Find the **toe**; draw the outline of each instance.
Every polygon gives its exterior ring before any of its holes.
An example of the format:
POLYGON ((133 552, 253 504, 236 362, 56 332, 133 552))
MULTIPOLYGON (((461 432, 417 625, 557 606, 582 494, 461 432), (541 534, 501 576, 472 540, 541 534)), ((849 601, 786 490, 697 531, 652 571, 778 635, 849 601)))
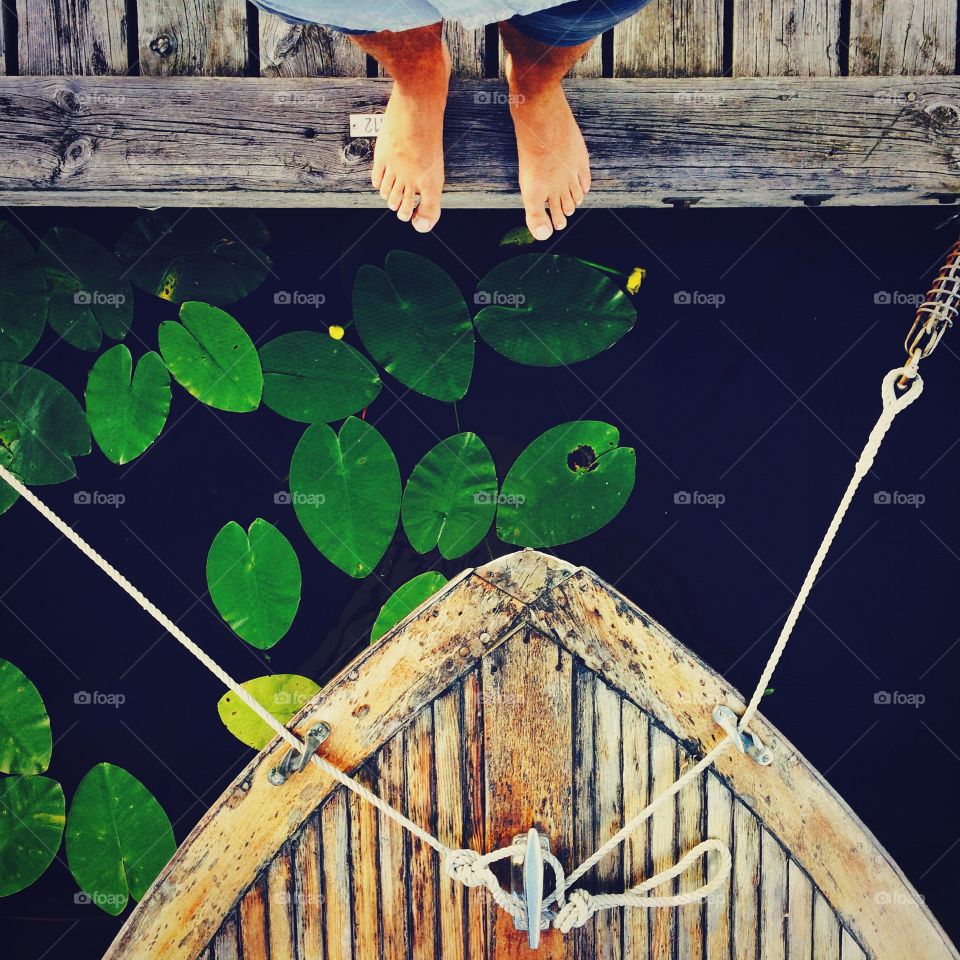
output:
POLYGON ((553 234, 553 228, 544 206, 542 198, 537 202, 531 202, 524 196, 527 227, 533 237, 540 241, 548 239, 553 234))
POLYGON ((384 163, 375 161, 371 173, 371 182, 374 189, 379 190, 383 179, 386 167, 384 163))
POLYGON ((559 194, 552 194, 549 199, 549 203, 550 215, 555 229, 560 230, 566 226, 566 219, 563 212, 561 200, 559 194))
POLYGON ((420 195, 420 201, 413 218, 413 226, 418 232, 425 233, 432 229, 440 215, 440 189, 434 188, 424 188, 420 195))
POLYGON ((579 182, 579 178, 575 178, 571 184, 570 187, 571 194, 575 204, 578 206, 584 201, 584 192, 579 182))
POLYGON ((387 200, 387 204, 390 209, 394 211, 398 211, 403 201, 406 185, 398 178, 395 182, 387 200))
POLYGON ((389 170, 387 170, 382 178, 379 190, 381 197, 386 201, 390 196, 396 180, 395 174, 389 170))
POLYGON ((570 216, 576 211, 576 204, 572 192, 568 190, 566 193, 561 196, 561 206, 563 211, 566 216, 570 216))
POLYGON ((411 218, 416 201, 417 191, 413 186, 409 186, 404 190, 403 199, 397 213, 398 219, 404 222, 408 222, 411 218))
POLYGON ((578 178, 584 194, 588 193, 590 189, 592 180, 589 169, 586 169, 579 171, 578 178))

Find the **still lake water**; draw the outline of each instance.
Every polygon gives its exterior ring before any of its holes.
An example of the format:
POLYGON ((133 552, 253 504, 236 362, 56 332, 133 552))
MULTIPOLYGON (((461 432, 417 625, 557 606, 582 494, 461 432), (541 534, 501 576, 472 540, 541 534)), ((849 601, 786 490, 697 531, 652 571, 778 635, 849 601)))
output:
MULTIPOLYGON (((522 449, 549 426, 573 419, 606 419, 638 453, 637 485, 623 513, 596 535, 553 551, 612 582, 741 690, 751 690, 878 411, 881 376, 903 360, 902 340, 915 312, 908 299, 926 291, 956 233, 956 224, 935 233, 948 208, 901 209, 580 211, 547 248, 623 269, 646 267, 635 329, 605 354, 569 369, 522 368, 479 343, 471 390, 456 411, 461 429, 477 431, 492 451, 500 478, 522 449)), ((927 392, 896 424, 853 507, 764 703, 764 712, 828 779, 902 867, 952 937, 960 940, 960 829, 955 800, 960 779, 960 736, 955 723, 960 654, 960 486, 960 331, 954 330, 923 367, 927 392), (895 692, 925 701, 919 707, 876 702, 895 692)), ((303 673, 323 683, 363 647, 376 613, 393 588, 425 569, 452 573, 488 559, 487 547, 439 566, 396 539, 374 577, 354 582, 319 555, 276 493, 285 490, 291 454, 304 428, 267 410, 237 416, 208 409, 175 386, 170 420, 158 444, 132 465, 116 468, 97 451, 78 462, 78 480, 42 491, 48 501, 233 674, 246 678, 270 672, 303 673), (291 633, 266 655, 246 646, 220 621, 205 591, 204 561, 214 535, 229 519, 247 525, 258 515, 278 525, 294 544, 303 567, 304 597, 291 633), (121 507, 75 505, 77 491, 123 495, 121 507)), ((25 504, 0 519, 0 656, 12 660, 37 684, 50 712, 56 744, 50 771, 70 795, 90 765, 108 759, 142 779, 168 811, 179 843, 251 756, 217 719, 218 684, 25 504), (74 704, 78 691, 123 695, 120 707, 74 704)), ((227 308, 259 343, 285 332, 348 322, 352 278, 361 263, 381 264, 391 248, 419 252, 445 267, 467 296, 490 266, 521 251, 496 245, 520 217, 510 212, 447 211, 435 235, 423 237, 379 211, 265 211, 275 272, 253 295, 227 308), (323 294, 323 305, 276 305, 279 291, 323 294)), ((64 864, 54 863, 37 885, 0 902, 0 929, 9 957, 97 958, 120 928, 120 921, 75 900, 76 887, 64 864)), ((452 407, 408 392, 385 375, 384 390, 367 415, 393 446, 405 479, 426 449, 459 429, 452 407)), ((136 211, 14 210, 3 215, 29 234, 64 225, 87 231, 111 247, 136 211)), ((92 356, 77 351, 48 333, 30 361, 51 347, 39 366, 81 397, 92 356)), ((139 292, 131 344, 155 348, 157 323, 176 316, 176 307, 139 292)), ((512 550, 489 536, 496 555, 512 550)))

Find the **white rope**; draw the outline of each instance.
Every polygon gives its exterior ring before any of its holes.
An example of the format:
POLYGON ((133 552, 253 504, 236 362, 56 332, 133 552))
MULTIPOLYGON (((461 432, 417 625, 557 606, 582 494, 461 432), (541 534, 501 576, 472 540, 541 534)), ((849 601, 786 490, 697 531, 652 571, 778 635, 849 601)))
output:
MULTIPOLYGON (((553 924, 564 933, 583 924, 599 910, 620 907, 674 907, 702 900, 724 883, 731 870, 730 852, 721 841, 710 838, 691 849, 674 865, 621 894, 592 895, 580 889, 566 896, 570 887, 683 788, 702 773, 735 741, 731 735, 726 736, 565 878, 561 863, 549 851, 542 854, 555 873, 556 887, 543 905, 556 902, 560 909, 553 924), (646 892, 672 880, 711 851, 719 855, 720 863, 710 880, 697 889, 668 896, 646 896, 646 892)), ((915 356, 907 366, 890 371, 882 383, 883 410, 856 464, 853 475, 809 569, 751 699, 737 725, 742 733, 756 712, 856 490, 871 467, 894 417, 918 398, 923 388, 915 356), (912 380, 910 388, 897 397, 895 383, 902 375, 912 380)), ((109 562, 1 463, 0 477, 145 610, 295 751, 303 753, 304 743, 267 710, 109 562)), ((468 887, 482 886, 489 890, 498 906, 516 919, 524 915, 524 902, 515 894, 503 890, 490 865, 513 854, 521 845, 510 845, 483 855, 474 850, 449 847, 323 757, 314 753, 312 763, 436 851, 441 856, 447 875, 468 887)))

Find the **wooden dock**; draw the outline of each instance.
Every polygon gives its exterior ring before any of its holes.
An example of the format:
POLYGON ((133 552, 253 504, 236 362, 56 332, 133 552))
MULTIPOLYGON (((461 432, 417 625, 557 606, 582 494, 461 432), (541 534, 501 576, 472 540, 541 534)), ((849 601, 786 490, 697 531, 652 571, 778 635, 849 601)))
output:
MULTIPOLYGON (((594 159, 593 202, 609 206, 955 203, 960 194, 960 78, 957 74, 959 0, 653 0, 642 11, 603 37, 576 68, 568 87, 594 159)), ((241 0, 86 0, 4 0, 0 45, 0 199, 5 204, 379 206, 367 180, 372 140, 350 135, 349 116, 381 111, 390 90, 373 63, 344 38, 317 27, 291 26, 241 0)), ((517 205, 515 148, 506 109, 496 28, 469 31, 447 24, 457 77, 447 120, 448 206, 517 205)))

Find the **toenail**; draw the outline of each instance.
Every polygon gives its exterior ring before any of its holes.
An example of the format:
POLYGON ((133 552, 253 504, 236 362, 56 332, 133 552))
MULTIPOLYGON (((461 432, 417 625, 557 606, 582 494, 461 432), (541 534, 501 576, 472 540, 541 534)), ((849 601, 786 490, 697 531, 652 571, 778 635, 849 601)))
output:
POLYGON ((419 232, 424 233, 429 232, 432 227, 432 222, 428 219, 424 217, 416 217, 413 221, 414 228, 419 232))
POLYGON ((544 240, 548 239, 552 232, 551 228, 545 224, 536 228, 533 232, 534 237, 538 240, 544 240))

